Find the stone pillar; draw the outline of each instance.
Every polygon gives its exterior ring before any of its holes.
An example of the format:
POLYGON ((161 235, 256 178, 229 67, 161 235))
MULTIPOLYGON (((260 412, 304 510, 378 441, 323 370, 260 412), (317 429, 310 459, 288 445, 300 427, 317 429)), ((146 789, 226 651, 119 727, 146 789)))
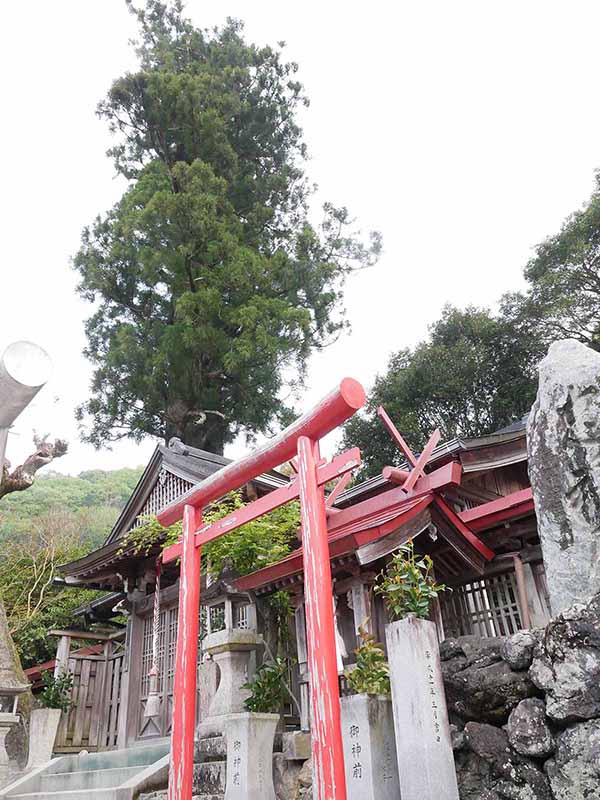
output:
POLYGON ((295 619, 295 624, 299 678, 301 717, 300 722, 302 731, 306 731, 310 730, 310 699, 309 684, 308 661, 304 600, 304 596, 299 596, 291 599, 295 609, 294 613, 295 619))
POLYGON ((276 728, 280 718, 278 714, 247 713, 228 715, 225 726, 227 741, 227 779, 225 800, 276 800, 273 781, 273 743, 276 728))
POLYGON ((375 628, 372 611, 371 592, 371 588, 372 580, 359 577, 352 580, 350 586, 348 594, 348 603, 353 612, 355 633, 357 637, 357 647, 360 643, 359 627, 363 627, 369 633, 373 633, 375 628))
POLYGON ((30 740, 29 757, 26 769, 29 770, 47 763, 51 760, 57 733, 62 714, 61 709, 49 708, 40 708, 32 710, 30 721, 30 740))
POLYGON ((386 625, 386 638, 390 671, 401 800, 459 800, 452 746, 439 654, 437 633, 435 622, 411 617, 386 625))
POLYGON ((209 716, 210 708, 217 690, 218 678, 218 668, 213 658, 203 654, 201 661, 198 667, 198 726, 209 716))
POLYGON ((244 712, 244 702, 249 695, 249 690, 242 688, 250 678, 249 664, 251 655, 260 644, 260 637, 252 631, 236 629, 222 631, 208 635, 204 641, 204 652, 210 656, 218 669, 220 678, 217 690, 213 697, 206 717, 197 727, 200 737, 223 734, 226 715, 244 712))
POLYGON ((600 440, 600 355, 575 340, 564 340, 553 343, 540 365, 538 394, 529 417, 527 431, 529 458, 529 473, 533 490, 539 533, 546 573, 552 614, 558 614, 576 602, 584 602, 600 591, 600 440))
POLYGON ((398 800, 400 794, 393 717, 391 700, 385 697, 361 694, 341 698, 341 711, 348 800, 398 800))
MULTIPOLYGON (((15 724, 16 720, 6 724, 3 720, 0 720, 0 770, 7 772, 10 761, 6 746, 6 738, 11 729, 12 725, 15 724)), ((9 715, 0 715, 4 717, 9 715)))
POLYGON ((8 784, 12 776, 12 772, 6 747, 6 737, 9 732, 9 728, 0 727, 0 789, 7 784, 8 784))

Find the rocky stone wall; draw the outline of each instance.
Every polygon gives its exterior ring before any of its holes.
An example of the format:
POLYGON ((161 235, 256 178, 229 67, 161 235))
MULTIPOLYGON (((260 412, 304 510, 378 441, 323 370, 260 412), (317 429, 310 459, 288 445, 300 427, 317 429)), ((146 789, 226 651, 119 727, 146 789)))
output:
POLYGON ((519 633, 507 639, 466 637, 448 640, 441 647, 442 665, 453 734, 453 742, 461 800, 588 800, 600 798, 600 594, 586 604, 574 605, 554 618, 544 630, 519 633))
MULTIPOLYGON (((445 689, 452 731, 454 754, 461 800, 600 800, 600 598, 600 593, 586 604, 575 605, 553 618, 545 629, 520 632, 509 638, 483 638, 468 636, 446 640, 440 647, 445 689)), ((296 800, 311 800, 310 762, 306 761, 290 797, 296 800)))

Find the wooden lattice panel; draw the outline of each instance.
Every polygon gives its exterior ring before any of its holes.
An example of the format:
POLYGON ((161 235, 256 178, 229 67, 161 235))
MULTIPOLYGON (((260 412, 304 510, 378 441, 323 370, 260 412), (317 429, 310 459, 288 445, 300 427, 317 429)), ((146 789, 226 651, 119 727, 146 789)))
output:
POLYGON ((472 634, 480 636, 500 636, 511 635, 522 628, 516 581, 514 573, 506 573, 502 575, 484 578, 454 588, 452 592, 445 592, 439 597, 446 637, 453 637, 472 634))
POLYGON ((194 485, 190 482, 185 480, 165 470, 162 470, 158 480, 132 527, 136 527, 143 523, 143 517, 154 515, 162 508, 183 494, 194 485))

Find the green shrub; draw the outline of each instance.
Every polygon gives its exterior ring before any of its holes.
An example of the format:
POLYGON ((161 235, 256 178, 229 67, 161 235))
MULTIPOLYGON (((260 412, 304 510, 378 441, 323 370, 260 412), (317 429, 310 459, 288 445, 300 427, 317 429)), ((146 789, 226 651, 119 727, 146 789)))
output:
POLYGON ((288 693, 285 684, 285 677, 288 671, 288 660, 278 657, 274 662, 266 662, 257 670, 252 680, 242 687, 248 689, 251 693, 244 703, 246 710, 253 712, 272 713, 279 712, 288 693))
POLYGON ((43 674, 43 682, 44 688, 39 697, 42 707, 60 709, 65 713, 69 711, 73 704, 71 696, 73 685, 73 675, 69 672, 64 672, 56 676, 52 673, 48 671, 43 674))
POLYGON ((412 613, 421 618, 428 618, 431 603, 441 591, 446 590, 446 585, 436 583, 433 573, 433 561, 429 555, 421 556, 415 552, 412 540, 399 548, 385 569, 378 577, 374 591, 383 597, 390 614, 395 621, 412 613))
POLYGON ((376 642, 375 637, 367 632, 364 628, 359 627, 359 633, 362 644, 355 650, 356 660, 356 665, 353 669, 345 671, 345 676, 352 690, 357 694, 390 695, 390 687, 389 666, 382 648, 380 644, 376 642))

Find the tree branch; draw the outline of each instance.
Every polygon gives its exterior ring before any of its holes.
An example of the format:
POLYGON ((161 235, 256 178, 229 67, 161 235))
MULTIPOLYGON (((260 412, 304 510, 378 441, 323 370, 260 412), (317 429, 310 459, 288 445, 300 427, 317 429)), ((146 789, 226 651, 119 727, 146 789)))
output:
POLYGON ((47 437, 39 437, 34 434, 34 441, 37 450, 27 458, 23 464, 17 467, 11 472, 9 463, 5 461, 2 477, 0 481, 0 498, 10 493, 28 489, 34 482, 38 470, 67 453, 68 444, 65 440, 57 439, 52 443, 47 441, 47 437))

